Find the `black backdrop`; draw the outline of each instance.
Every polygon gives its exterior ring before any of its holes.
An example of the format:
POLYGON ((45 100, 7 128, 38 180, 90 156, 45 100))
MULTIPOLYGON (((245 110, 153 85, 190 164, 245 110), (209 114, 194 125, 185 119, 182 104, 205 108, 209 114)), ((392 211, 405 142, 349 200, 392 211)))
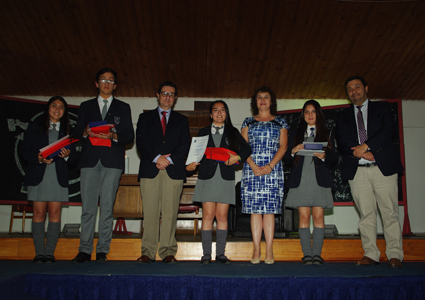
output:
MULTIPOLYGON (((1 124, 0 129, 2 140, 0 147, 1 168, 0 193, 0 200, 26 200, 26 188, 22 186, 22 182, 25 172, 26 164, 19 154, 19 148, 23 139, 24 133, 29 123, 37 118, 44 110, 46 102, 22 99, 4 97, 0 97, 0 104, 2 108, 0 112, 0 120, 1 124)), ((334 186, 333 190, 334 202, 341 204, 345 203, 350 204, 353 202, 348 182, 342 180, 340 170, 341 157, 339 157, 339 161, 333 170, 334 176, 334 186)), ((399 113, 401 113, 401 99, 389 100, 394 117, 394 121, 399 125, 394 136, 394 142, 400 144, 402 161, 404 162, 404 150, 402 142, 402 123, 399 118, 399 113)), ((81 202, 80 193, 79 176, 79 172, 75 166, 70 171, 70 181, 69 193, 71 202, 81 202)), ((323 108, 326 120, 326 125, 329 130, 335 130, 337 117, 338 113, 349 106, 348 104, 323 108)), ((286 118, 291 130, 296 128, 300 115, 301 109, 296 110, 284 111, 278 112, 286 118)), ((399 174, 399 202, 406 202, 404 174, 399 174)), ((71 122, 72 126, 76 124, 78 111, 78 106, 69 106, 71 122)), ((291 170, 288 167, 284 166, 285 176, 286 181, 291 170)))
MULTIPOLYGON (((0 177, 1 175, 0 186, 0 200, 20 200, 27 201, 26 188, 22 186, 22 183, 26 168, 26 163, 19 154, 20 149, 26 128, 31 121, 35 120, 41 115, 45 108, 46 102, 5 97, 0 96, 0 107, 2 107, 0 114, 0 131, 2 139, 0 146, 1 168, 0 177)), ((69 190, 70 202, 81 202, 80 193, 80 179, 78 168, 75 166, 70 169, 69 190)), ((70 106, 69 109, 71 122, 71 126, 75 126, 77 120, 78 106, 70 106)))

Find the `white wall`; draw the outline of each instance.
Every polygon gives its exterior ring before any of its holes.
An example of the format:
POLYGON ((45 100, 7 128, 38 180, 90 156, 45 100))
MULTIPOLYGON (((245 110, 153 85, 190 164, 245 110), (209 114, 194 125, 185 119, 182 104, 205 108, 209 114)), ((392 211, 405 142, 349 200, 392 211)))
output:
MULTIPOLYGON (((413 101, 403 101, 403 112, 406 158, 406 170, 407 192, 409 211, 409 216, 412 232, 425 233, 425 207, 422 203, 423 187, 422 178, 425 178, 425 160, 420 152, 423 148, 425 133, 425 119, 421 115, 425 108, 425 102, 413 101)), ((335 224, 340 234, 358 234, 357 224, 359 217, 355 207, 336 207, 327 213, 325 219, 326 224, 335 224)), ((240 128, 244 118, 251 115, 249 99, 224 99, 228 105, 234 126, 240 128)), ((135 128, 140 113, 145 109, 154 109, 157 104, 156 98, 130 98, 119 98, 130 104, 132 111, 132 120, 135 128)), ((81 207, 67 207, 62 210, 62 225, 68 223, 80 223, 81 207)), ((197 99, 193 98, 179 98, 175 110, 194 110, 194 101, 212 101, 216 98, 197 99)), ((10 217, 10 206, 1 205, 0 210, 0 232, 8 232, 10 217)), ((139 158, 134 144, 126 153, 130 161, 129 173, 138 173, 139 158)), ((278 110, 284 110, 301 108, 305 100, 278 100, 278 110)), ((139 233, 140 221, 126 220, 128 230, 139 233)), ((319 100, 322 106, 346 104, 348 100, 319 100)), ((67 103, 78 105, 87 98, 75 97, 66 97, 67 103)), ((15 220, 13 231, 20 231, 21 225, 20 220, 15 220)), ((47 101, 49 97, 21 97, 36 100, 47 101)), ((400 221, 403 225, 403 207, 400 207, 400 221)), ((378 231, 382 234, 382 224, 378 221, 378 231)), ((30 231, 31 223, 27 220, 26 231, 30 231)), ((236 180, 240 180, 241 172, 237 171, 236 180)))

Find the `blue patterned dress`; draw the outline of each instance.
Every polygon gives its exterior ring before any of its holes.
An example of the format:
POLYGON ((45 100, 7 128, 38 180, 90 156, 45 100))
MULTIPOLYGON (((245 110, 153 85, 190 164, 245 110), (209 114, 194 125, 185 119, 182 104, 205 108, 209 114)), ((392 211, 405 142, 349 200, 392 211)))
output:
MULTIPOLYGON (((242 213, 253 214, 281 214, 284 189, 284 177, 282 163, 280 160, 275 166, 269 175, 255 176, 248 163, 244 164, 242 176, 241 187, 242 213)), ((252 149, 251 157, 256 164, 261 167, 266 165, 271 162, 279 147, 281 129, 290 129, 284 117, 278 116, 274 120, 266 122, 260 122, 251 117, 246 118, 243 123, 241 128, 248 126, 248 135, 249 143, 252 149)))

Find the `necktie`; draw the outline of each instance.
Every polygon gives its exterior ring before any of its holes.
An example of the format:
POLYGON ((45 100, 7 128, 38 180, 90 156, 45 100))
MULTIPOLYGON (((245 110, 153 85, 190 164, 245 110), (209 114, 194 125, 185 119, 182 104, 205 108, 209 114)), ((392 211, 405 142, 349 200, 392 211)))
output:
POLYGON ((224 125, 219 127, 218 127, 214 125, 213 124, 213 128, 216 130, 214 134, 220 134, 219 130, 223 128, 224 125))
POLYGON ((57 124, 53 123, 52 124, 52 130, 56 130, 56 128, 57 124))
POLYGON ((367 139, 367 133, 365 128, 363 115, 361 109, 363 105, 361 106, 357 106, 358 110, 357 115, 357 120, 359 139, 359 143, 360 145, 364 143, 367 139))
POLYGON ((309 137, 314 137, 314 132, 315 128, 310 128, 310 133, 309 137))
POLYGON ((163 135, 165 136, 166 126, 166 116, 167 112, 166 111, 162 111, 162 116, 161 123, 163 131, 163 135))
POLYGON ((102 120, 104 120, 106 116, 107 112, 107 106, 108 100, 103 100, 104 104, 104 105, 102 109, 102 114, 101 112, 102 116, 102 120))

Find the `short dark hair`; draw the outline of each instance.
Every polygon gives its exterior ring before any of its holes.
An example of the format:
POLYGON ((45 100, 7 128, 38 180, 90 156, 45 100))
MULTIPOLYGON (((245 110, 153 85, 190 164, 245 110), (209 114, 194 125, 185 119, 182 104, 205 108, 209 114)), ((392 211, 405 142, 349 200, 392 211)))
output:
POLYGON ((251 99, 251 109, 254 116, 258 114, 259 112, 257 104, 257 97, 259 93, 269 93, 271 97, 271 102, 270 111, 271 115, 276 115, 277 111, 277 105, 276 96, 275 94, 270 87, 266 86, 264 86, 257 89, 251 99))
POLYGON ((101 69, 96 73, 96 77, 95 81, 98 82, 101 75, 102 75, 107 72, 109 72, 113 74, 114 78, 114 82, 115 82, 114 84, 118 83, 117 82, 117 74, 115 70, 114 72, 114 70, 110 68, 105 67, 101 69))
POLYGON ((157 92, 159 95, 161 91, 164 86, 174 87, 173 88, 175 89, 175 96, 179 95, 178 94, 177 86, 172 82, 170 81, 166 81, 162 83, 161 83, 158 88, 157 92))
POLYGON ((353 80, 360 80, 364 87, 368 86, 367 85, 366 81, 365 80, 362 76, 353 76, 349 77, 345 82, 345 86, 344 84, 345 90, 346 88, 348 83, 353 80))

